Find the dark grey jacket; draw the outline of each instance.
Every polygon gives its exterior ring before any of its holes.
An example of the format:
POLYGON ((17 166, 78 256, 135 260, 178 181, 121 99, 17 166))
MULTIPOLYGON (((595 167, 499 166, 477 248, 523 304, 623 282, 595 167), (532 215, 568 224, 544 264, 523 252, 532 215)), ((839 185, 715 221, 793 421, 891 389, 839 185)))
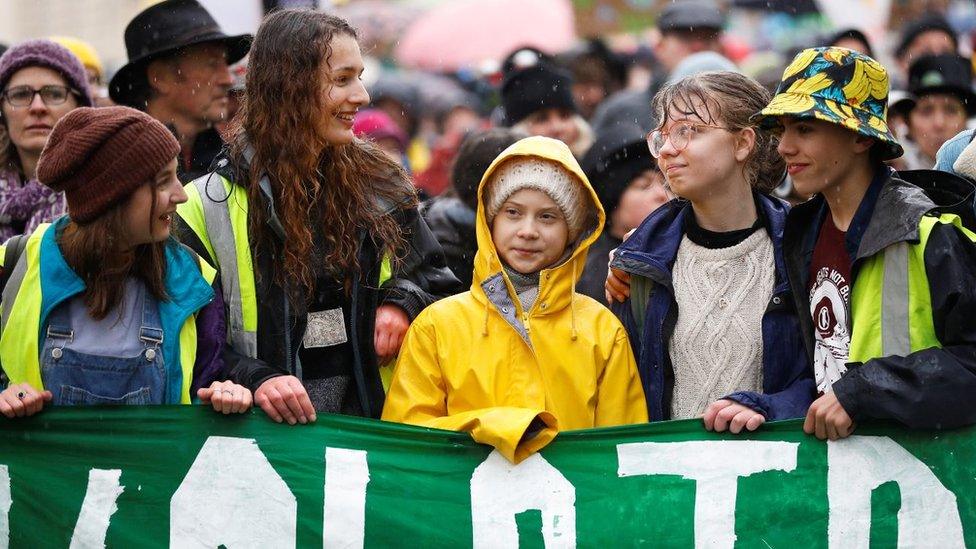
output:
POLYGON ((477 243, 475 226, 476 212, 466 205, 460 198, 442 195, 425 202, 421 208, 421 213, 443 250, 447 265, 453 273, 460 281, 462 288, 469 288, 472 282, 474 258, 477 251, 477 243))
MULTIPOLYGON (((976 281, 976 245, 953 226, 938 224, 931 233, 924 255, 926 272, 930 288, 933 322, 942 348, 927 349, 904 356, 879 357, 860 364, 850 363, 845 375, 832 386, 842 406, 854 420, 869 418, 892 419, 915 428, 950 428, 976 423, 976 281)), ((875 178, 862 201, 847 233, 846 246, 852 260, 852 286, 865 260, 892 244, 903 241, 917 242, 919 222, 922 216, 939 208, 922 189, 897 177, 896 173, 885 167, 875 178)), ((813 251, 822 223, 829 212, 823 197, 819 194, 811 200, 792 209, 788 217, 784 235, 788 273, 798 311, 807 311, 799 316, 806 349, 812 364, 814 349, 814 331, 809 302, 809 269, 813 251)))

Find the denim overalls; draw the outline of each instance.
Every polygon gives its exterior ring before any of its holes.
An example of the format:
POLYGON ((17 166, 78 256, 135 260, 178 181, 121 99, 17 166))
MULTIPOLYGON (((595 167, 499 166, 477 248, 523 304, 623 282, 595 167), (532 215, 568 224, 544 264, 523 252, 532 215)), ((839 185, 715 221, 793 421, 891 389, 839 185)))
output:
MULTIPOLYGON (((72 349, 74 335, 67 301, 56 306, 50 315, 40 359, 42 381, 45 388, 53 393, 53 404, 62 406, 81 405, 137 405, 162 404, 165 400, 165 366, 161 349, 163 335, 157 301, 143 291, 142 304, 142 320, 139 334, 142 350, 138 355, 130 357, 86 354, 72 349)), ((112 347, 109 343, 104 349, 111 354, 112 347)))

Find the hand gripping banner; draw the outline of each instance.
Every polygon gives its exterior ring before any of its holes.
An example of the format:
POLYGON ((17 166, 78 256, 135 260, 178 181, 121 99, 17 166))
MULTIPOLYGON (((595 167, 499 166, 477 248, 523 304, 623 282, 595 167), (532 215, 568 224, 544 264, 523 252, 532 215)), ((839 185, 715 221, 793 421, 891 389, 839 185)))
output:
POLYGON ((798 420, 769 424, 749 436, 707 434, 696 420, 563 433, 541 453, 516 466, 463 434, 322 414, 312 426, 275 425, 259 412, 225 417, 204 407, 151 407, 50 409, 34 417, 15 421, 0 419, 0 547, 391 547, 604 547, 757 548, 976 547, 976 431, 916 432, 885 424, 861 425, 854 437, 826 444, 802 433, 798 420))

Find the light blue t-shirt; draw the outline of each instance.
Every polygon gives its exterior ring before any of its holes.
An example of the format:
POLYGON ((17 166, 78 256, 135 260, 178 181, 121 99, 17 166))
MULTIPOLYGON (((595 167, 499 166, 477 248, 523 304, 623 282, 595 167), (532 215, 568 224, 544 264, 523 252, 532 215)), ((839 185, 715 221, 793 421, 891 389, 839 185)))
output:
POLYGON ((134 357, 139 355, 145 350, 145 344, 139 339, 143 313, 143 302, 146 292, 145 283, 131 276, 126 282, 122 302, 99 321, 94 319, 89 315, 82 293, 74 297, 68 303, 70 319, 74 333, 71 349, 77 352, 93 355, 106 355, 108 350, 111 356, 124 357, 134 357))

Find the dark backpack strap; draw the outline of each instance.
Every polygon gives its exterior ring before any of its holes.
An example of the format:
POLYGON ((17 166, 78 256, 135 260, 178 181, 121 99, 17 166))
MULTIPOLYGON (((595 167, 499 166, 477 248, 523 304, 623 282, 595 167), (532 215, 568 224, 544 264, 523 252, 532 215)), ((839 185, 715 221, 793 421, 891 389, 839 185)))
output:
POLYGON ((4 260, 2 272, 0 272, 0 290, 5 287, 10 276, 19 259, 22 255, 26 247, 28 240, 28 235, 17 235, 12 237, 6 242, 5 246, 4 260))

